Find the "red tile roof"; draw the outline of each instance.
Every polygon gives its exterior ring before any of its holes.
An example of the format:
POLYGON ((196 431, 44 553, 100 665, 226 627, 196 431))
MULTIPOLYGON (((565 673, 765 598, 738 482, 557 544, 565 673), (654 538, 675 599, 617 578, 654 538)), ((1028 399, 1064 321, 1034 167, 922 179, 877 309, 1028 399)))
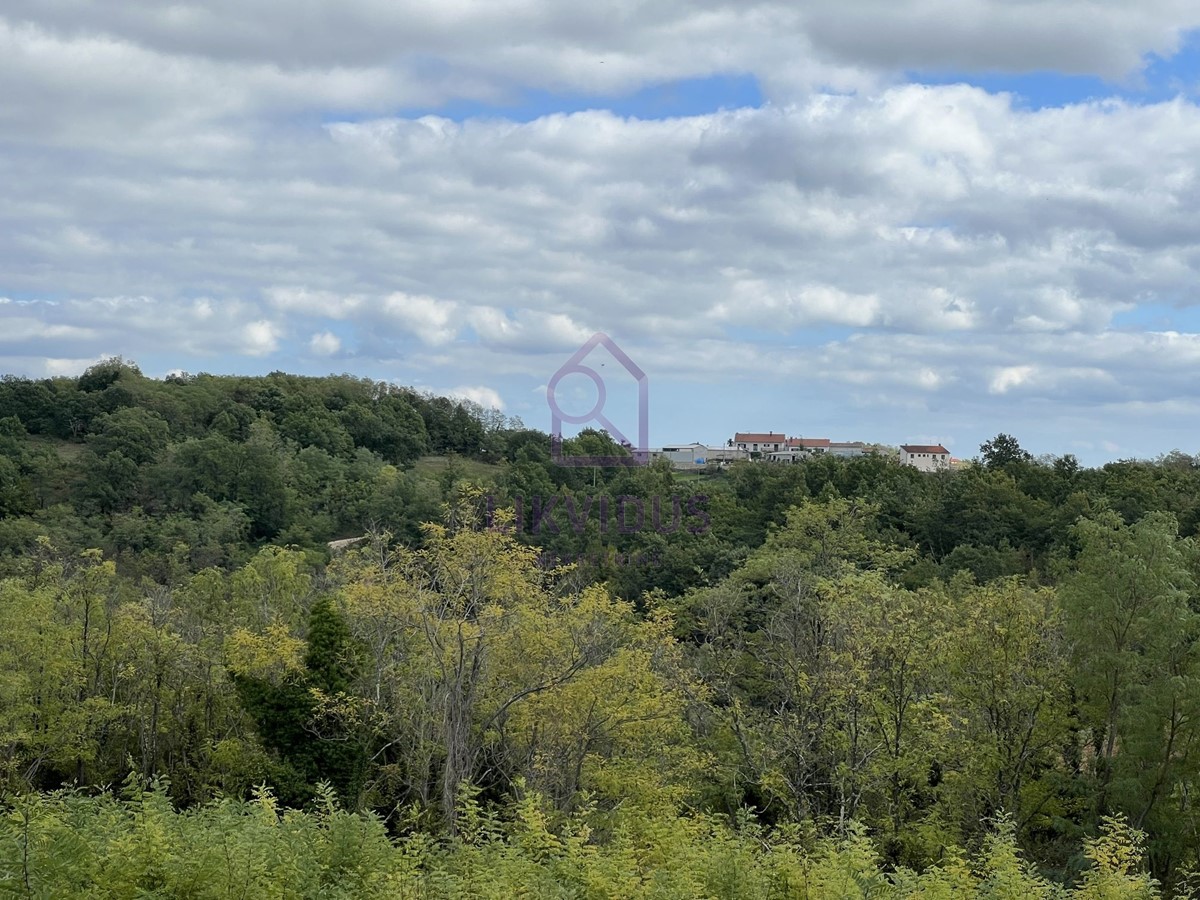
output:
POLYGON ((784 443, 787 437, 781 433, 736 433, 734 437, 734 443, 784 443))
POLYGON ((830 440, 826 438, 790 438, 787 442, 787 447, 795 447, 808 449, 811 448, 828 448, 831 444, 830 440))
POLYGON ((901 445, 900 450, 907 453, 928 453, 949 455, 949 451, 941 445, 901 445))

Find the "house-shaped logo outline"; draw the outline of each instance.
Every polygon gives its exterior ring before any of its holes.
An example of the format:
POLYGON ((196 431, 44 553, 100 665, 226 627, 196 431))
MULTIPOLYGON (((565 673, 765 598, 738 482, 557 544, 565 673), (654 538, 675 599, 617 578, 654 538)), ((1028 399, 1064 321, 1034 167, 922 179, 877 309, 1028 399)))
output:
POLYGON ((596 332, 552 376, 547 386, 547 401, 551 411, 551 455, 553 463, 571 467, 612 466, 625 467, 643 465, 649 463, 648 436, 648 379, 645 372, 605 333, 596 332), (595 370, 582 363, 597 346, 603 346, 635 380, 638 388, 638 442, 633 446, 626 436, 602 413, 606 397, 604 381, 595 370), (590 420, 597 422, 615 439, 633 448, 629 456, 564 456, 562 452, 562 425, 564 420, 577 424, 590 420), (582 374, 590 378, 597 386, 598 398, 594 408, 587 416, 570 416, 562 412, 555 399, 555 387, 567 374, 582 374))

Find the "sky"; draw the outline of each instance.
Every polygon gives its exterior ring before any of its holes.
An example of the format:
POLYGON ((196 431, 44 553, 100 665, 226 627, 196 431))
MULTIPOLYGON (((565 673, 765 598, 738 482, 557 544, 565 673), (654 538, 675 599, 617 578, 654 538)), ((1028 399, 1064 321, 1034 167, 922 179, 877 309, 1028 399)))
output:
MULTIPOLYGON (((568 0, 342 0, 335 2, 7 0, 0 4, 0 371, 34 377, 78 374, 99 359, 121 355, 155 378, 171 372, 353 374, 470 398, 548 431, 547 384, 560 366, 597 331, 610 335, 648 378, 650 445, 725 441, 737 430, 893 444, 939 442, 966 459, 995 433, 1013 433, 1033 454, 1074 454, 1087 464, 1200 448, 1200 5, 1188 0, 815 0, 626 0, 588 5, 568 0)), ((606 384, 605 415, 619 425, 635 397, 611 358, 595 370, 606 384)), ((596 404, 593 381, 576 373, 559 382, 558 403, 577 418, 596 404)))

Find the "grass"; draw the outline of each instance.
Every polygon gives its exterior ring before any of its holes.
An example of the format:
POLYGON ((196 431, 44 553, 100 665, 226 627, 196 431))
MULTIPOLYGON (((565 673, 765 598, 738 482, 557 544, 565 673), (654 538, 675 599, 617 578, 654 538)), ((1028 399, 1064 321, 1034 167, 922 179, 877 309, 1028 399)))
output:
POLYGON ((70 441, 43 435, 29 435, 27 439, 30 445, 39 449, 48 449, 54 451, 62 461, 69 462, 77 460, 84 452, 87 445, 81 442, 70 441))
POLYGON ((437 455, 423 456, 415 462, 413 468, 420 474, 436 476, 446 471, 452 467, 457 467, 463 476, 478 479, 489 479, 497 477, 504 469, 501 465, 484 462, 466 457, 437 455))

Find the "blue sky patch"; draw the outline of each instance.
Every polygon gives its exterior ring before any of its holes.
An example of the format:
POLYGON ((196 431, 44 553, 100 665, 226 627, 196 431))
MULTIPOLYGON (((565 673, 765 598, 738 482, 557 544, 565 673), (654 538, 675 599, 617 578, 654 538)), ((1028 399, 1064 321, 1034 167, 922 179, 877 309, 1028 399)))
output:
POLYGON ((1178 52, 1169 58, 1148 54, 1143 69, 1113 83, 1094 75, 1073 75, 1052 71, 1021 73, 986 73, 959 71, 911 71, 905 74, 910 82, 935 85, 964 83, 995 93, 1006 92, 1014 95, 1014 108, 1036 110, 1114 98, 1136 103, 1155 103, 1169 100, 1180 95, 1195 99, 1200 93, 1200 31, 1187 34, 1178 52))
POLYGON ((1112 320, 1112 327, 1119 330, 1140 331, 1172 331, 1194 333, 1200 333, 1200 308, 1159 304, 1142 304, 1130 309, 1117 313, 1112 320))

